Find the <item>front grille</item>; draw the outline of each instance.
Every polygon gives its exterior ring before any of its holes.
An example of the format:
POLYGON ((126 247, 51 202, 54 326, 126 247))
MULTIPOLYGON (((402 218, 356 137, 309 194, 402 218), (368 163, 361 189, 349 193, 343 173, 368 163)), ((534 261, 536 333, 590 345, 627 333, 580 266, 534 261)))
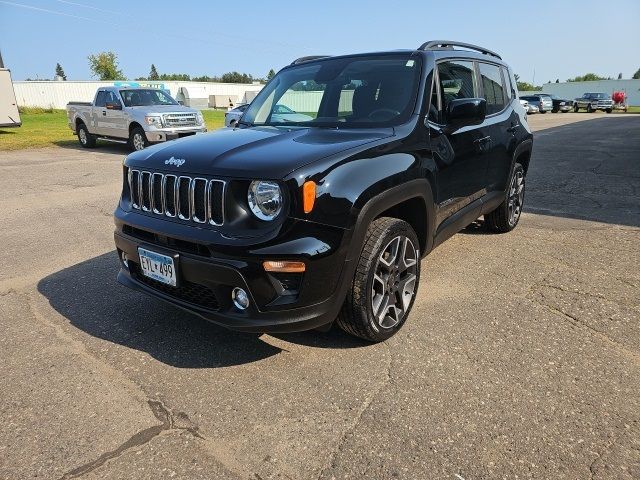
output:
POLYGON ((224 223, 224 197, 226 183, 221 180, 196 177, 182 176, 130 169, 128 175, 128 180, 132 207, 139 210, 195 223, 219 226, 224 223))
POLYGON ((132 276, 137 280, 153 289, 180 300, 200 307, 208 310, 215 311, 219 310, 220 306, 217 298, 213 291, 204 285, 186 281, 180 282, 178 287, 174 287, 152 279, 143 275, 138 265, 133 262, 129 262, 129 268, 132 276))
POLYGON ((192 113, 171 113, 164 115, 164 122, 165 126, 170 127, 176 127, 197 126, 197 121, 196 114, 192 113))

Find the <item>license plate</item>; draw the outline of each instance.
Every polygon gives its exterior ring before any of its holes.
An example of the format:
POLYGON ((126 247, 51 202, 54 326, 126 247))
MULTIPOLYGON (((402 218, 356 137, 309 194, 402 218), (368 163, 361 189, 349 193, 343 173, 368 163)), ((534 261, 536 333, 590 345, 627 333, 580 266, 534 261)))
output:
POLYGON ((144 249, 139 247, 138 250, 142 272, 147 277, 152 279, 175 287, 177 284, 177 274, 173 258, 169 256, 164 255, 144 249))

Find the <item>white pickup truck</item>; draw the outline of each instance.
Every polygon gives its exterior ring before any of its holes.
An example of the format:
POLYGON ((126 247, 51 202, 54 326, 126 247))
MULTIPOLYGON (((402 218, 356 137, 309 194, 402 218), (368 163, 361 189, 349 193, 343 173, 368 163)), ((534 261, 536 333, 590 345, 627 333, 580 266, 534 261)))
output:
POLYGON ((68 123, 73 132, 78 135, 79 143, 86 148, 94 147, 97 139, 129 144, 132 149, 141 150, 152 143, 162 142, 207 131, 201 112, 178 104, 166 91, 152 88, 132 87, 114 87, 98 88, 93 103, 85 102, 68 102, 67 107, 68 123))

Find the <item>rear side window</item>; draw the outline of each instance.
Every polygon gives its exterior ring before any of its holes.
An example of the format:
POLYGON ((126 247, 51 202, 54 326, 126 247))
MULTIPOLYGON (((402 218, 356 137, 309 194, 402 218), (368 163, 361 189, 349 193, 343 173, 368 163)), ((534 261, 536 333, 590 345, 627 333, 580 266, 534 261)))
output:
POLYGON ((479 65, 480 75, 483 88, 483 98, 485 98, 487 103, 487 116, 501 111, 504 109, 506 103, 505 98, 505 90, 501 73, 499 66, 480 62, 479 65))
POLYGON ((106 104, 106 92, 104 91, 99 91, 96 98, 95 105, 96 106, 100 107, 104 107, 106 104))
POLYGON ((473 98, 477 98, 478 94, 476 76, 474 67, 472 61, 452 60, 438 64, 438 81, 439 85, 434 85, 434 95, 439 87, 441 102, 441 109, 440 113, 441 121, 438 123, 446 123, 446 112, 451 101, 459 99, 473 98))

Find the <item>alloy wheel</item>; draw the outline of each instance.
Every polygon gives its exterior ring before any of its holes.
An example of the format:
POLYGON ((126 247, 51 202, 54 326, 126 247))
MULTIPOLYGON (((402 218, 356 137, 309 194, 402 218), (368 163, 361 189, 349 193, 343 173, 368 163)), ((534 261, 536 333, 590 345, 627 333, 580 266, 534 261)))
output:
POLYGON ((133 137, 133 145, 136 151, 142 150, 145 148, 144 141, 141 134, 139 133, 135 133, 133 137))
POLYGON ((371 300, 372 311, 379 326, 386 329, 392 328, 401 322, 408 312, 415 293, 417 277, 418 253, 412 241, 404 235, 399 235, 390 241, 382 251, 375 267, 372 285, 371 300))
POLYGON ((509 192, 508 205, 508 218, 510 226, 514 226, 518 221, 521 214, 524 200, 524 194, 525 182, 523 170, 517 170, 513 176, 512 179, 509 192))
POLYGON ((79 129, 78 133, 80 141, 83 145, 87 143, 87 135, 85 130, 83 129, 85 128, 80 128, 82 129, 79 129))

